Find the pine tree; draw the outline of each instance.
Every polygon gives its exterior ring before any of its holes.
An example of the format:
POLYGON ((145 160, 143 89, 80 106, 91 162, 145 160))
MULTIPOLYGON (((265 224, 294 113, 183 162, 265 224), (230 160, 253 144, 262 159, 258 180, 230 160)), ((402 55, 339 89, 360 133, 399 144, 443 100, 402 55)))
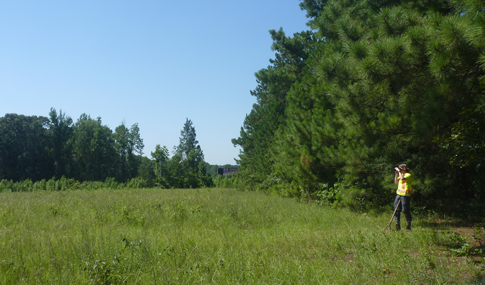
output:
POLYGON ((203 152, 196 138, 196 131, 191 120, 187 118, 181 133, 179 145, 175 147, 175 154, 172 158, 169 163, 170 186, 180 188, 197 188, 203 186, 210 186, 212 183, 212 179, 206 175, 205 171, 201 172, 201 168, 205 170, 205 165, 203 152))
POLYGON ((196 149, 200 149, 199 143, 196 139, 196 131, 194 126, 193 125, 192 121, 187 118, 186 117, 186 121, 181 132, 179 140, 180 141, 179 145, 175 147, 175 152, 181 154, 183 159, 186 159, 191 151, 196 149))
MULTIPOLYGON (((481 137, 467 135, 480 121, 478 115, 482 114, 483 90, 479 80, 483 77, 483 2, 471 1, 455 1, 455 7, 443 1, 331 1, 323 2, 305 1, 305 7, 319 7, 308 12, 312 19, 309 23, 321 40, 315 47, 307 63, 310 69, 300 83, 294 84, 288 96, 287 127, 278 134, 278 145, 273 152, 280 154, 276 163, 277 175, 289 184, 297 181, 299 190, 313 192, 329 187, 338 180, 345 190, 348 203, 361 207, 386 203, 394 188, 386 177, 393 165, 405 161, 413 166, 417 179, 416 187, 421 189, 417 197, 454 199, 474 185, 470 169, 458 170, 449 167, 450 155, 457 150, 454 138, 460 137, 473 146, 483 141, 481 137)), ((460 151, 462 159, 468 156, 460 151)))
POLYGON ((261 184, 273 184, 274 170, 274 164, 275 158, 270 150, 274 146, 276 132, 284 127, 286 121, 287 95, 293 83, 298 81, 301 76, 301 71, 306 67, 305 62, 312 50, 315 40, 312 33, 308 31, 294 34, 293 38, 287 37, 281 28, 279 31, 271 30, 270 34, 274 42, 271 48, 276 52, 275 59, 270 60, 271 65, 255 74, 258 84, 255 90, 251 91, 251 95, 256 96, 257 102, 246 118, 240 132, 240 137, 232 140, 232 144, 241 146, 242 152, 236 162, 240 165, 239 177, 244 186, 253 189, 259 188, 261 184))

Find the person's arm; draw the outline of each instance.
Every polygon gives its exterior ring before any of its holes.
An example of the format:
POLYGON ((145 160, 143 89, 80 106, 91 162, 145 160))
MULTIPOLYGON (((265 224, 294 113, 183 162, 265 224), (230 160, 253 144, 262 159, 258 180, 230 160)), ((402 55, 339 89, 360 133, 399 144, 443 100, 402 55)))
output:
POLYGON ((397 178, 399 174, 399 179, 405 181, 405 179, 401 170, 398 170, 398 168, 395 168, 395 176, 394 183, 396 184, 400 183, 399 182, 397 178))

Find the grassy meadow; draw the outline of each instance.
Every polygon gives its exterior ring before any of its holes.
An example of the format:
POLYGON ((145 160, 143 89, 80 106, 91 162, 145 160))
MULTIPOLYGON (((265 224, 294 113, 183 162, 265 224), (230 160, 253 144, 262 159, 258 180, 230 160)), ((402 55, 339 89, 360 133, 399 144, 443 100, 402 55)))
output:
POLYGON ((353 213, 347 210, 328 208, 256 192, 241 192, 230 189, 163 190, 155 189, 138 190, 105 190, 87 191, 0 193, 0 284, 291 284, 449 284, 478 283, 484 272, 484 254, 471 254, 472 236, 436 229, 423 220, 416 219, 412 232, 382 232, 392 213, 376 216, 353 213))

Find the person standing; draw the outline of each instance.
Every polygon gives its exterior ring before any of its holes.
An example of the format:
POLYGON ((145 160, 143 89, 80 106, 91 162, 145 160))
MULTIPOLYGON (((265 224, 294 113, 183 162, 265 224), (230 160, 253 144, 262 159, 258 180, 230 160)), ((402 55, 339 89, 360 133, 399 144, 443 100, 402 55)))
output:
POLYGON ((411 230, 411 226, 412 218, 410 210, 411 197, 412 191, 412 177, 408 169, 406 164, 402 164, 395 168, 395 174, 394 183, 398 185, 398 187, 394 204, 394 208, 396 212, 395 216, 396 224, 396 230, 400 230, 401 228, 400 224, 401 212, 403 212, 406 218, 407 224, 406 230, 411 230))

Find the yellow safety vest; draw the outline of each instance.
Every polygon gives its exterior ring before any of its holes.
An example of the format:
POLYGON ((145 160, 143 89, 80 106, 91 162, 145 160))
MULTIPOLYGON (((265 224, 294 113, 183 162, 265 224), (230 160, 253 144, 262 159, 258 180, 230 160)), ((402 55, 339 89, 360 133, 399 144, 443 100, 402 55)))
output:
POLYGON ((412 192, 412 178, 410 173, 404 173, 403 176, 404 180, 401 180, 399 176, 396 178, 399 180, 398 184, 398 188, 396 193, 401 196, 411 196, 412 192))

